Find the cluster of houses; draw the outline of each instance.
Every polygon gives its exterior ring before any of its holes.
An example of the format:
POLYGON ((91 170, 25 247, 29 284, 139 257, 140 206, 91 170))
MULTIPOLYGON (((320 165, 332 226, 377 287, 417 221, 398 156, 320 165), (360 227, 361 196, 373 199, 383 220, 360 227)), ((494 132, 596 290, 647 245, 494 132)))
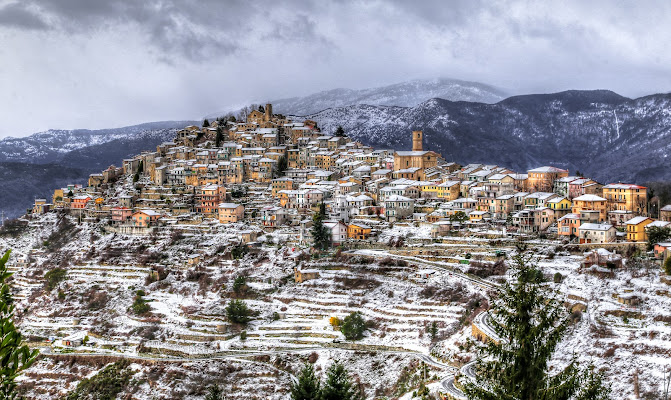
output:
POLYGON ((412 151, 375 150, 343 135, 324 134, 314 121, 296 122, 272 111, 272 104, 250 112, 244 121, 222 118, 199 127, 189 126, 179 131, 173 141, 160 144, 155 151, 145 152, 90 177, 87 186, 73 185, 55 190, 50 204, 45 198, 36 200, 32 213, 40 214, 55 209, 66 209, 82 218, 108 219, 111 225, 126 233, 145 233, 158 226, 206 222, 224 224, 243 223, 259 231, 283 228, 294 229, 301 243, 309 243, 313 213, 324 203, 327 214, 325 224, 330 231, 333 245, 350 240, 367 240, 390 224, 407 221, 431 225, 434 237, 468 227, 489 229, 496 226, 526 234, 553 234, 583 243, 603 243, 617 241, 647 241, 647 229, 652 226, 671 226, 671 206, 662 207, 658 221, 649 216, 647 188, 634 184, 617 183, 604 185, 584 176, 571 176, 568 170, 547 166, 519 173, 497 165, 471 164, 463 166, 445 160, 436 152, 423 149, 423 131, 412 131, 412 151))

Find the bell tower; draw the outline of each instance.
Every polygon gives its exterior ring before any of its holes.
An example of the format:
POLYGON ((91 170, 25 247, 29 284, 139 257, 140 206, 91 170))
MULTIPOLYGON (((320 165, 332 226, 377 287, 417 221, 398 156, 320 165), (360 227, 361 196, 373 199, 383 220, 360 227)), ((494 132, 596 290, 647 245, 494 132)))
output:
POLYGON ((420 129, 420 131, 413 131, 412 134, 412 151, 423 151, 423 133, 420 129))
POLYGON ((265 113, 264 118, 265 122, 269 122, 271 120, 272 116, 272 104, 266 104, 265 109, 265 113))

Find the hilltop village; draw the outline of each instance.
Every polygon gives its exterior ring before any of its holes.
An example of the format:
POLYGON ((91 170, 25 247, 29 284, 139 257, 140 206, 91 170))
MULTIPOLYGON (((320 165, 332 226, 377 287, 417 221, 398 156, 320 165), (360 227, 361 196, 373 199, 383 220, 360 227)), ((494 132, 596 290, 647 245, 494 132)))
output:
POLYGON ((423 131, 412 131, 412 149, 408 151, 377 150, 351 140, 343 133, 331 135, 321 132, 315 121, 295 122, 272 112, 272 104, 249 112, 245 121, 219 120, 205 123, 203 127, 189 126, 180 131, 173 142, 160 144, 154 152, 145 152, 90 177, 87 186, 73 185, 55 190, 51 201, 37 199, 32 212, 36 214, 63 209, 82 219, 108 219, 112 231, 128 234, 148 234, 157 228, 183 225, 199 225, 205 222, 227 224, 244 222, 248 228, 241 237, 244 243, 252 241, 263 231, 286 227, 291 229, 298 245, 309 245, 312 215, 324 202, 327 214, 326 223, 334 248, 348 241, 375 241, 383 231, 396 222, 413 222, 430 228, 431 238, 437 238, 462 229, 503 229, 507 232, 563 239, 578 243, 647 242, 648 228, 671 226, 671 205, 663 206, 652 219, 646 187, 630 183, 602 184, 584 176, 573 176, 566 170, 550 166, 544 166, 520 173, 497 165, 474 164, 463 166, 443 160, 440 154, 423 150, 423 131))
POLYGON ((290 381, 307 361, 323 372, 334 359, 345 363, 368 399, 423 398, 464 399, 460 384, 471 377, 478 346, 496 338, 487 311, 495 289, 512 278, 508 270, 511 255, 531 254, 547 282, 559 294, 572 318, 571 332, 559 348, 556 363, 566 363, 574 357, 594 363, 622 398, 657 394, 671 351, 670 279, 663 269, 671 247, 671 209, 650 198, 647 188, 633 183, 602 183, 551 165, 520 172, 485 164, 458 165, 425 148, 422 130, 410 131, 412 148, 398 151, 375 149, 350 139, 342 129, 325 134, 314 120, 295 121, 274 112, 268 103, 241 118, 225 117, 179 130, 173 140, 90 176, 87 185, 72 184, 55 190, 51 199, 38 199, 26 215, 0 229, 0 249, 14 249, 10 261, 13 294, 18 306, 17 323, 30 345, 45 355, 26 373, 20 389, 30 398, 55 399, 76 391, 79 383, 112 365, 126 379, 119 387, 128 398, 204 399, 207 386, 219 384, 232 399, 287 399, 290 381), (344 332, 342 322, 356 314, 365 321, 365 330, 354 337, 344 332), (326 238, 315 238, 316 224, 324 228, 326 238))

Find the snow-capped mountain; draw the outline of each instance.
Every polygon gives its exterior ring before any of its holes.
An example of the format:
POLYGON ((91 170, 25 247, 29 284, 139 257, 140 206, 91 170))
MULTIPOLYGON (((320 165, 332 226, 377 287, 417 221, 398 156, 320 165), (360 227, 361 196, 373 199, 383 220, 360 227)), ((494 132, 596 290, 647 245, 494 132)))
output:
MULTIPOLYGON (((135 142, 143 142, 152 147, 166 140, 172 140, 172 134, 169 130, 181 128, 195 121, 160 121, 119 128, 94 130, 83 129, 67 130, 50 130, 19 138, 8 137, 0 140, 0 161, 11 161, 33 163, 47 163, 67 161, 71 152, 94 147, 89 153, 96 150, 96 146, 104 145, 113 141, 116 145, 106 150, 116 149, 124 143, 143 145, 135 142)), ((105 158, 110 155, 108 150, 94 156, 97 160, 101 157, 105 158)), ((136 154, 135 148, 128 155, 136 154)))
MULTIPOLYGON (((303 115, 315 113, 330 108, 361 104, 412 107, 432 98, 439 98, 457 101, 470 101, 486 103, 493 103, 502 100, 508 96, 505 92, 492 86, 476 82, 471 82, 445 78, 435 78, 437 79, 414 80, 386 86, 358 90, 341 88, 324 91, 301 97, 286 98, 270 101, 273 105, 273 112, 282 114, 303 115)), ((226 114, 228 112, 212 113, 206 117, 212 118, 226 114)), ((257 103, 264 103, 267 101, 260 101, 257 103)))
POLYGON ((325 133, 333 133, 338 125, 342 125, 348 136, 379 148, 407 149, 411 147, 410 130, 424 130, 425 148, 442 153, 445 159, 465 164, 475 162, 501 165, 520 171, 549 164, 576 170, 603 182, 622 180, 643 183, 649 181, 671 179, 671 101, 671 94, 658 94, 635 99, 628 99, 610 91, 569 91, 551 94, 514 96, 495 104, 451 101, 437 98, 426 101, 414 107, 398 107, 363 105, 354 105, 329 109, 302 117, 315 120, 325 133))
POLYGON ((6 187, 0 194, 0 209, 7 218, 19 216, 32 204, 35 197, 49 199, 54 189, 69 183, 85 184, 89 174, 99 172, 112 164, 120 166, 123 159, 137 154, 144 150, 154 150, 158 144, 174 139, 176 130, 197 122, 191 121, 169 121, 149 123, 114 129, 90 130, 51 130, 20 138, 6 138, 0 141, 0 178, 6 187))

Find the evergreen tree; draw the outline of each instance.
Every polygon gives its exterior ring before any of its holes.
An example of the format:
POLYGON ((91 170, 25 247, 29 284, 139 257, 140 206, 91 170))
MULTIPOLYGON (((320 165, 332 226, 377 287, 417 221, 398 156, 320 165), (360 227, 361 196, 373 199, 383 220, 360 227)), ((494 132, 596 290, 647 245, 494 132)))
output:
POLYGON ((360 312, 356 311, 345 317, 342 324, 341 331, 347 340, 359 340, 363 338, 364 333, 366 329, 366 323, 362 316, 360 312))
POLYGON ((321 392, 321 400, 356 400, 363 399, 363 395, 359 389, 355 387, 347 371, 340 362, 336 361, 331 365, 327 371, 327 378, 321 392))
POLYGON ((292 383, 290 391, 292 400, 320 400, 320 382, 315 375, 313 366, 309 363, 304 365, 298 377, 297 381, 292 383))
POLYGON ((582 371, 578 362, 574 360, 562 370, 550 376, 548 365, 557 346, 568 329, 570 317, 569 313, 544 282, 542 273, 530 261, 530 257, 519 254, 513 258, 512 272, 514 277, 514 284, 506 283, 499 290, 491 311, 491 326, 500 339, 496 342, 492 340, 482 347, 476 368, 476 380, 465 383, 465 393, 469 399, 533 400, 538 399, 556 400, 581 399, 606 399, 610 390, 603 386, 599 376, 594 375, 588 371, 582 371), (597 393, 596 397, 584 397, 588 393, 597 393))
POLYGON ((226 308, 227 317, 231 322, 240 324, 245 325, 253 319, 254 312, 249 308, 244 301, 240 300, 231 300, 229 304, 226 308))
POLYGON ((222 127, 218 125, 216 129, 215 146, 216 147, 220 147, 220 145, 223 139, 223 129, 222 127))
POLYGON ((671 237, 671 228, 665 227, 654 226, 647 229, 648 239, 647 248, 649 252, 653 249, 655 244, 666 241, 671 237))
POLYGON ((263 105, 259 105, 258 107, 258 111, 262 113, 265 113, 265 109, 263 105))
POLYGON ((205 396, 205 400, 224 400, 224 396, 223 392, 219 386, 215 384, 214 385, 209 386, 207 395, 205 396))
POLYGON ((277 172, 279 176, 283 176, 285 172, 288 168, 288 162, 286 157, 284 156, 283 156, 279 158, 277 166, 277 172))
POLYGON ((138 173, 141 174, 144 172, 144 168, 143 161, 140 161, 138 165, 138 173))
POLYGON ((346 136, 343 128, 341 127, 343 126, 338 126, 335 133, 335 136, 339 137, 343 137, 346 136))
POLYGON ((319 211, 313 215, 312 237, 315 248, 320 249, 325 249, 329 247, 331 243, 331 239, 329 230, 323 223, 326 214, 325 209, 325 204, 321 202, 319 211))
POLYGON ((449 217, 449 220, 454 223, 454 222, 462 224, 469 220, 468 216, 465 212, 461 211, 456 211, 454 214, 449 217))
POLYGON ((203 127, 209 127, 210 125, 210 124, 208 119, 204 119, 202 126, 203 127))
POLYGON ((664 271, 667 275, 671 275, 671 256, 670 256, 668 257, 667 257, 664 263, 664 271))
POLYGON ((37 350, 30 350, 28 346, 22 345, 23 341, 23 337, 14 324, 12 319, 14 315, 14 301, 6 281, 13 274, 7 271, 6 263, 9 259, 10 251, 8 250, 0 260, 0 332, 2 339, 0 342, 0 353, 2 356, 0 359, 0 399, 16 399, 17 397, 15 380, 21 372, 30 367, 35 361, 38 354, 37 350))

